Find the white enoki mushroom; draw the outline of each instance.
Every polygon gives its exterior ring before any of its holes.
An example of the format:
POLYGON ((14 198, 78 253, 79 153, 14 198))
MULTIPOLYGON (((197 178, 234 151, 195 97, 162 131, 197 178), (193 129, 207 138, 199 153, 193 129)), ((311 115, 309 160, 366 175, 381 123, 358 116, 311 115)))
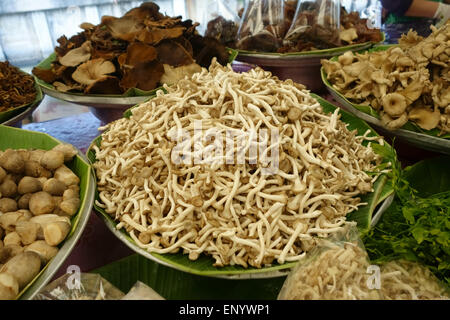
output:
POLYGON ((368 257, 364 249, 351 242, 347 242, 343 244, 336 244, 328 242, 310 257, 300 263, 291 273, 287 279, 279 295, 279 300, 354 300, 379 299, 380 297, 378 290, 372 290, 367 287, 367 281, 370 275, 366 273, 369 262, 368 257))
POLYGON ((425 300, 450 299, 450 297, 444 286, 438 282, 438 280, 431 272, 428 268, 424 267, 417 263, 401 260, 397 261, 391 261, 381 266, 381 289, 384 299, 391 300, 425 300))
POLYGON ((361 143, 368 139, 382 141, 379 137, 357 136, 356 131, 349 131, 336 113, 325 115, 320 105, 306 90, 291 81, 281 81, 259 68, 241 74, 233 72, 230 66, 224 67, 213 61, 209 71, 205 69, 172 87, 166 87, 167 93, 159 91, 154 99, 135 108, 130 118, 118 120, 105 126, 100 148, 94 147, 97 161, 94 165, 97 175, 100 200, 97 204, 118 221, 117 228, 125 228, 139 246, 151 252, 164 253, 182 251, 195 260, 202 252, 215 258, 215 266, 234 265, 261 267, 275 262, 281 263, 302 259, 305 250, 312 248, 311 239, 316 236, 326 237, 340 230, 347 214, 362 205, 358 195, 372 191, 373 178, 365 173, 374 170, 381 158, 361 143), (216 157, 210 143, 193 139, 196 145, 211 151, 208 163, 198 164, 192 161, 201 154, 187 141, 173 141, 169 138, 172 134, 184 131, 195 137, 195 121, 201 121, 203 133, 216 128, 219 133, 276 128, 280 134, 280 141, 270 141, 263 152, 267 154, 278 148, 280 164, 274 175, 264 175, 263 170, 268 165, 249 153, 251 143, 261 146, 261 141, 248 140, 242 145, 237 145, 237 137, 225 137, 223 145, 231 144, 234 153, 216 157), (175 156, 179 164, 175 164, 172 158, 175 146, 185 152, 175 156), (246 160, 236 165, 239 156, 246 160), (257 164, 249 164, 256 159, 257 164))

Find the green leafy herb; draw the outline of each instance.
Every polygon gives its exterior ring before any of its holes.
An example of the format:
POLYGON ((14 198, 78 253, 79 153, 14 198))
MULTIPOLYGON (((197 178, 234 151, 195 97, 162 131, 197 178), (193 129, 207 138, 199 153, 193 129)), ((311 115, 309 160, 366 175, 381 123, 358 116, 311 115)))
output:
POLYGON ((432 272, 442 281, 450 285, 450 190, 421 197, 419 192, 411 186, 406 175, 407 170, 402 170, 400 163, 396 161, 395 150, 389 157, 392 163, 392 170, 390 174, 393 182, 393 187, 396 193, 396 197, 393 203, 385 213, 376 227, 367 232, 363 236, 365 246, 372 261, 378 263, 402 258, 407 260, 419 262, 429 267, 432 272))

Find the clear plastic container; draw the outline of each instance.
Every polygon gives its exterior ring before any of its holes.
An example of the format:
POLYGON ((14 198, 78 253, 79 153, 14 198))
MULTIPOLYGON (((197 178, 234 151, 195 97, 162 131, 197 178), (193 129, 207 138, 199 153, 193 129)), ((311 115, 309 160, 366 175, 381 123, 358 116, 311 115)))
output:
POLYGON ((317 0, 313 1, 299 0, 297 6, 293 21, 284 39, 284 45, 292 44, 295 45, 299 41, 310 41, 319 44, 319 49, 340 46, 340 0, 317 0))
POLYGON ((283 44, 281 40, 283 37, 285 32, 284 17, 284 0, 255 0, 247 2, 243 14, 238 32, 237 41, 237 48, 243 50, 262 52, 276 52, 278 48, 283 44))

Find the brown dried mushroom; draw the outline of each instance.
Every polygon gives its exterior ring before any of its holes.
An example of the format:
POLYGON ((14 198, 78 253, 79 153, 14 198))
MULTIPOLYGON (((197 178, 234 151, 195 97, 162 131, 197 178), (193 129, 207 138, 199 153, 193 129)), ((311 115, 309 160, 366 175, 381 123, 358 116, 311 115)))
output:
MULTIPOLYGON (((68 39, 64 35, 58 39, 59 46, 55 48, 56 58, 50 69, 34 68, 32 73, 44 81, 53 84, 58 91, 67 92, 82 92, 90 94, 121 94, 132 88, 137 88, 143 90, 151 90, 164 84, 162 78, 165 73, 164 63, 176 68, 196 63, 201 66, 208 67, 213 57, 217 57, 220 63, 224 65, 228 63, 229 53, 225 46, 215 39, 200 36, 195 28, 199 24, 193 24, 190 20, 182 21, 180 17, 168 17, 159 12, 159 8, 154 2, 147 2, 136 8, 130 10, 122 17, 103 16, 99 25, 84 23, 79 26, 84 31, 68 39)), ((180 73, 187 69, 179 69, 180 73)))

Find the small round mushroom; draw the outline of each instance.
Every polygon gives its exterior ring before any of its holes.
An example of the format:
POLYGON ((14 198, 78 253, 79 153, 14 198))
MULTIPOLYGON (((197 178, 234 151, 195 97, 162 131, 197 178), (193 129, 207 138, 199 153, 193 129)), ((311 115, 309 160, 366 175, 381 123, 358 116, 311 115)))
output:
POLYGON ((22 157, 20 153, 15 150, 9 149, 7 149, 0 157, 0 165, 6 170, 13 173, 22 173, 24 170, 25 166, 25 162, 22 157))
POLYGON ((52 195, 55 196, 62 196, 67 188, 65 183, 54 178, 50 178, 44 183, 43 187, 43 191, 47 192, 52 195))
POLYGON ((45 241, 51 246, 56 246, 60 244, 66 237, 70 231, 70 229, 71 225, 69 223, 60 221, 55 221, 57 222, 50 223, 45 226, 43 230, 45 241))
POLYGON ((16 233, 20 236, 21 242, 24 245, 28 245, 36 241, 40 225, 36 223, 28 221, 21 221, 16 224, 16 233))
POLYGON ((34 252, 27 251, 15 256, 8 261, 4 265, 0 270, 0 273, 5 272, 13 276, 17 281, 19 285, 19 289, 23 288, 39 273, 41 264, 41 260, 38 254, 34 252))
POLYGON ((15 225, 20 221, 26 221, 30 219, 31 217, 31 213, 27 210, 17 210, 19 211, 12 212, 8 212, 1 215, 0 216, 0 227, 4 229, 5 231, 10 232, 14 231, 15 225))
POLYGON ((41 159, 40 164, 45 168, 49 170, 54 170, 60 167, 64 162, 64 155, 62 152, 53 150, 49 150, 44 153, 41 159))
POLYGON ((18 233, 14 231, 15 232, 11 232, 6 235, 3 240, 5 246, 13 245, 17 245, 21 246, 22 245, 21 240, 21 238, 18 233))
POLYGON ((6 171, 1 167, 0 168, 0 183, 2 183, 7 174, 6 175, 6 171))
POLYGON ((7 273, 0 273, 0 300, 11 300, 15 299, 19 292, 19 285, 16 279, 11 275, 7 273))
POLYGON ((389 116, 394 117, 398 117, 404 113, 406 109, 407 105, 407 102, 404 96, 398 93, 390 93, 383 97, 382 102, 384 109, 384 110, 389 116))
POLYGON ((58 248, 50 245, 45 242, 47 241, 41 240, 37 240, 28 246, 25 250, 25 252, 32 252, 38 255, 42 264, 46 264, 49 261, 57 254, 58 250, 58 248))
POLYGON ((30 156, 29 160, 31 161, 35 161, 39 163, 40 163, 40 161, 45 152, 46 151, 41 149, 38 149, 30 151, 30 156))
POLYGON ((17 193, 17 186, 15 182, 9 179, 5 179, 1 185, 0 186, 0 192, 2 195, 2 197, 9 197, 14 198, 17 193))
POLYGON ((51 177, 52 173, 48 170, 41 166, 39 162, 33 160, 29 160, 25 162, 25 173, 27 176, 36 177, 34 178, 44 177, 48 178, 51 177))
POLYGON ((77 150, 70 144, 60 144, 56 146, 51 150, 62 152, 64 155, 64 162, 67 162, 71 160, 77 154, 77 150))
POLYGON ((63 165, 60 166, 60 167, 55 170, 54 177, 55 178, 60 181, 64 182, 67 186, 75 185, 79 184, 80 180, 67 166, 63 165))
POLYGON ((8 198, 1 198, 0 201, 0 212, 2 212, 4 213, 17 211, 18 207, 16 202, 14 199, 8 198))
POLYGON ((25 193, 27 194, 23 194, 19 199, 17 203, 19 209, 29 209, 29 201, 31 197, 34 194, 30 193, 25 193))
POLYGON ((55 204, 51 195, 48 193, 44 191, 39 191, 41 192, 34 193, 31 197, 29 201, 29 208, 31 212, 35 215, 41 215, 51 213, 55 208, 55 204))
POLYGON ((65 191, 64 190, 63 196, 63 200, 68 200, 74 198, 79 198, 79 191, 75 190, 71 188, 70 188, 65 191))
POLYGON ((74 215, 78 210, 80 206, 80 199, 78 198, 69 198, 71 199, 64 200, 60 203, 59 208, 66 214, 70 216, 74 215))
POLYGON ((41 191, 43 187, 40 181, 36 178, 28 176, 24 176, 19 182, 18 187, 18 191, 20 194, 33 193, 41 191))

